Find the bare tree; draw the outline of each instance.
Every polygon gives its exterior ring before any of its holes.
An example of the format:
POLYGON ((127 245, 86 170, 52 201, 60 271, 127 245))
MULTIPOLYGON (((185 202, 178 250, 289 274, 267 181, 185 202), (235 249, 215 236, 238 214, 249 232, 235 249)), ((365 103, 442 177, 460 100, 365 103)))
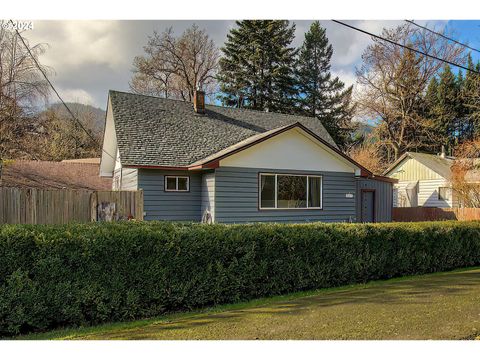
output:
POLYGON ((376 174, 381 174, 385 170, 388 165, 388 162, 384 161, 383 157, 379 148, 379 144, 375 142, 369 142, 367 141, 362 144, 353 147, 349 150, 348 155, 357 162, 362 165, 369 170, 376 174))
POLYGON ((81 122, 83 126, 94 138, 94 140, 81 128, 61 106, 52 107, 41 114, 40 120, 44 131, 38 139, 33 145, 38 147, 37 151, 40 159, 57 161, 65 159, 92 157, 96 157, 100 156, 101 152, 98 145, 101 141, 102 135, 97 127, 98 115, 94 113, 92 108, 78 104, 69 104, 70 107, 76 118, 81 122))
POLYGON ((192 101, 194 92, 198 87, 210 94, 216 86, 215 77, 218 65, 219 51, 204 29, 200 30, 195 23, 179 37, 175 38, 172 27, 160 34, 156 32, 148 38, 148 42, 144 49, 146 55, 134 57, 134 75, 130 84, 132 91, 144 94, 160 96, 167 98, 177 98, 186 101, 192 101))
POLYGON ((467 207, 480 208, 480 137, 474 140, 465 142, 457 147, 455 151, 455 159, 451 168, 452 172, 452 175, 450 180, 454 195, 455 195, 461 206, 467 207))
MULTIPOLYGON (((15 32, 10 31, 0 26, 0 158, 11 157, 33 157, 25 143, 25 136, 32 132, 34 125, 32 121, 35 110, 41 101, 47 99, 49 92, 48 84, 37 67, 28 51, 15 32)), ((45 50, 45 44, 29 45, 26 41, 33 56, 37 59, 45 50)), ((48 72, 49 68, 43 67, 44 71, 48 72)))
MULTIPOLYGON (((393 152, 393 159, 397 159, 403 152, 421 146, 426 143, 434 143, 436 138, 432 124, 424 117, 423 98, 427 86, 431 78, 437 74, 444 64, 439 61, 412 51, 376 38, 372 38, 374 43, 367 47, 362 56, 363 64, 357 71, 358 90, 356 96, 359 114, 378 120, 377 135, 385 146, 393 152)), ((382 37, 445 60, 461 63, 465 61, 465 49, 441 37, 422 29, 408 25, 403 25, 393 29, 383 29, 382 37)))

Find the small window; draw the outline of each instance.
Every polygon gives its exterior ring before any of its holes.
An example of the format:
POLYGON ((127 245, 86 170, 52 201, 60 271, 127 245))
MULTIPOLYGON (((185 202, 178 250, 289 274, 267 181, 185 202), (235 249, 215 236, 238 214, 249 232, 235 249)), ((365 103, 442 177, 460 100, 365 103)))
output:
POLYGON ((189 190, 189 177, 187 176, 165 176, 165 191, 178 192, 188 192, 189 190))
POLYGON ((438 190, 438 200, 444 201, 448 201, 450 200, 450 196, 451 192, 450 193, 450 188, 446 187, 439 187, 438 190))

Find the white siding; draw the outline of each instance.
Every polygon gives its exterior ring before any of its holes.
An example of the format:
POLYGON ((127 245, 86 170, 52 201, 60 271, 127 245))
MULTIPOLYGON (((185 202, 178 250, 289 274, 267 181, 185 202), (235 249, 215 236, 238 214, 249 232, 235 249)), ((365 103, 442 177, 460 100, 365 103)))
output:
POLYGON ((202 204, 201 208, 202 218, 204 217, 206 211, 210 212, 212 223, 215 219, 215 173, 207 173, 202 176, 202 194, 201 198, 202 204))
POLYGON ((100 170, 100 176, 105 176, 107 177, 112 176, 114 170, 116 166, 116 159, 111 157, 118 153, 117 147, 117 143, 114 120, 113 115, 110 98, 108 100, 106 118, 103 143, 103 149, 101 157, 100 170))
POLYGON ((122 168, 121 183, 121 190, 138 190, 138 170, 136 169, 122 168))
MULTIPOLYGON (((449 183, 444 179, 434 179, 430 180, 422 180, 418 181, 418 191, 417 195, 418 201, 418 206, 429 207, 438 207, 443 208, 448 207, 457 206, 456 201, 454 201, 452 193, 450 193, 450 200, 446 201, 438 199, 438 191, 439 187, 450 187, 449 183)), ((394 187, 394 207, 403 206, 399 200, 399 198, 404 191, 406 186, 410 183, 415 181, 404 180, 406 181, 399 181, 394 187)))
POLYGON ((441 207, 443 208, 448 207, 452 207, 452 195, 450 189, 450 200, 446 201, 438 199, 438 187, 450 187, 448 182, 443 179, 438 179, 436 180, 423 180, 419 181, 419 191, 418 196, 419 206, 430 207, 441 207))
MULTIPOLYGON (((415 180, 403 180, 394 185, 393 204, 394 207, 403 207, 407 206, 408 207, 413 205, 406 199, 407 195, 406 193, 406 189, 409 184, 416 183, 418 182, 415 180)), ((413 199, 409 200, 415 202, 418 200, 413 199)), ((415 193, 417 199, 418 199, 418 193, 415 193)), ((418 188, 418 183, 417 185, 417 190, 418 188)))
POLYGON ((355 166, 339 155, 302 130, 296 129, 292 129, 228 157, 220 161, 220 166, 225 167, 258 168, 265 169, 285 169, 303 171, 323 171, 349 173, 353 173, 358 170, 355 166))
POLYGON ((116 168, 114 172, 112 184, 112 190, 138 190, 138 169, 122 168, 116 168))
POLYGON ((397 167, 391 170, 388 174, 389 177, 395 178, 401 181, 412 181, 421 180, 440 179, 444 179, 443 177, 421 163, 414 159, 410 158, 406 158, 405 160, 400 163, 397 167))

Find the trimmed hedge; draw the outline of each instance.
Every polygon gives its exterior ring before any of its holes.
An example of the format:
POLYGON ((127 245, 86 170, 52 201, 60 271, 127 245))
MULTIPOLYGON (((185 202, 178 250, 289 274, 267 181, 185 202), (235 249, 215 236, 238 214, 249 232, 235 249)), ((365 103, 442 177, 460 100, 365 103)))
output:
POLYGON ((480 222, 403 223, 366 225, 362 224, 301 224, 208 225, 149 222, 145 223, 117 223, 57 225, 0 225, 0 336, 6 336, 61 327, 85 325, 155 316, 169 312, 311 289, 330 287, 398 276, 440 271, 480 264, 480 222))

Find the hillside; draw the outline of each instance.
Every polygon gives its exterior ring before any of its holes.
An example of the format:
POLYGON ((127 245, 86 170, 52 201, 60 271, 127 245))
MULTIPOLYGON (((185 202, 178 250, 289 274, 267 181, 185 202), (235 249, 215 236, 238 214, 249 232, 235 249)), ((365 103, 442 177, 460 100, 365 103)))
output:
MULTIPOLYGON (((103 109, 79 103, 66 103, 76 117, 80 119, 83 119, 87 117, 91 119, 92 129, 95 133, 103 133, 104 128, 105 116, 105 112, 103 109)), ((50 105, 49 109, 53 110, 62 116, 68 117, 70 116, 64 106, 60 103, 50 105)))

